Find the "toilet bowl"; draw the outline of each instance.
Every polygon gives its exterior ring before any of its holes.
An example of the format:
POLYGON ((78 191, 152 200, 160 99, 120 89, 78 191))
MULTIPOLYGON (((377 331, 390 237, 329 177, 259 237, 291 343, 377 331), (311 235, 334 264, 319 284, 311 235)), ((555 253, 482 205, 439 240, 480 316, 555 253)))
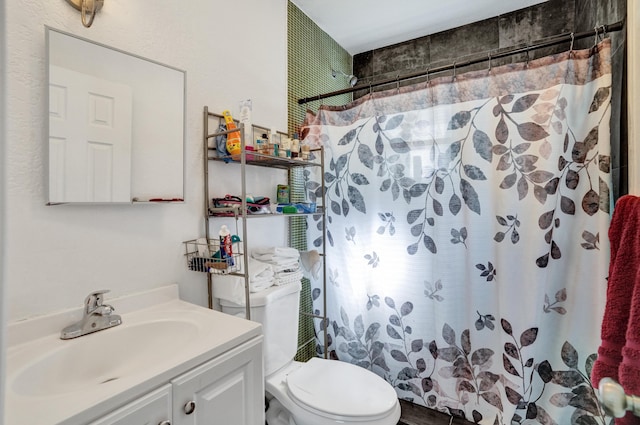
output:
MULTIPOLYGON (((346 362, 316 358, 303 363, 294 361, 297 345, 300 281, 285 285, 275 286, 250 295, 251 319, 261 323, 263 328, 265 389, 269 405, 266 415, 268 425, 327 425, 338 424, 397 425, 401 413, 399 401, 393 387, 381 377, 366 369, 346 362)), ((244 316, 245 307, 228 300, 220 299, 222 311, 234 315, 244 316)))
POLYGON ((385 381, 374 373, 355 365, 343 362, 317 358, 313 358, 305 363, 293 362, 265 379, 265 388, 270 401, 266 416, 268 425, 327 425, 351 423, 373 425, 396 425, 400 417, 400 406, 394 389, 385 381))

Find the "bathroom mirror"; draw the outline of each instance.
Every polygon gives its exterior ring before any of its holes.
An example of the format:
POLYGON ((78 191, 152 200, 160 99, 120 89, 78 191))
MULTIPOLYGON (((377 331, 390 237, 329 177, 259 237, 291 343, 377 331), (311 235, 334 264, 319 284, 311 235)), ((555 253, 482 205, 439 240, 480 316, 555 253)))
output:
POLYGON ((183 202, 184 194, 185 83, 186 75, 184 71, 64 32, 46 27, 48 95, 48 205, 82 203, 183 202))

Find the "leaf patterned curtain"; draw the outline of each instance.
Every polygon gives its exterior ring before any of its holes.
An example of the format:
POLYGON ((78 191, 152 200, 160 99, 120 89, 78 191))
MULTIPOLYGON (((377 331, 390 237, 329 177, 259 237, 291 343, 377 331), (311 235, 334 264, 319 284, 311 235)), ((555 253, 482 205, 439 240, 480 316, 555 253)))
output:
MULTIPOLYGON (((324 203, 327 210, 327 322, 317 325, 328 329, 331 357, 370 369, 394 386, 400 398, 481 424, 603 424, 607 423, 589 378, 599 341, 609 261, 608 230, 610 202, 610 42, 606 40, 591 49, 555 55, 524 63, 444 77, 414 86, 370 94, 344 107, 321 106, 317 114, 309 113, 304 125, 306 143, 325 146, 325 175, 305 174, 307 198, 322 204, 322 178, 325 184, 324 203)), ((318 247, 322 242, 320 222, 309 229, 310 240, 318 247)), ((316 309, 321 309, 322 285, 313 281, 316 309)))

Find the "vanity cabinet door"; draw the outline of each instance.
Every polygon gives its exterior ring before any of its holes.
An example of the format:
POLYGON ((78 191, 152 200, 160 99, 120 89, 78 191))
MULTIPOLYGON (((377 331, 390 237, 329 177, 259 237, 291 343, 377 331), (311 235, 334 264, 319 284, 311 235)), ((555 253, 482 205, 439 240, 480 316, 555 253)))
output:
POLYGON ((174 425, 264 425, 264 383, 262 367, 262 335, 188 372, 172 381, 173 387, 173 399, 174 425))
POLYGON ((172 388, 170 384, 166 384, 160 388, 150 393, 139 398, 103 417, 89 424, 90 425, 164 425, 169 424, 172 417, 172 388))

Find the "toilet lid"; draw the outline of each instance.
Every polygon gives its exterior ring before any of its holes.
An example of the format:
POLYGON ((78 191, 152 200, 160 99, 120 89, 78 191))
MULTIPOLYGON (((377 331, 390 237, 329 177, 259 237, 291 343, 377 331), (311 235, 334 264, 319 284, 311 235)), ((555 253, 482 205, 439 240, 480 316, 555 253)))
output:
POLYGON ((390 413, 398 402, 396 393, 392 386, 376 374, 359 366, 343 362, 317 358, 313 358, 301 367, 287 376, 287 384, 289 393, 292 399, 300 404, 326 416, 373 417, 385 416, 390 413))

